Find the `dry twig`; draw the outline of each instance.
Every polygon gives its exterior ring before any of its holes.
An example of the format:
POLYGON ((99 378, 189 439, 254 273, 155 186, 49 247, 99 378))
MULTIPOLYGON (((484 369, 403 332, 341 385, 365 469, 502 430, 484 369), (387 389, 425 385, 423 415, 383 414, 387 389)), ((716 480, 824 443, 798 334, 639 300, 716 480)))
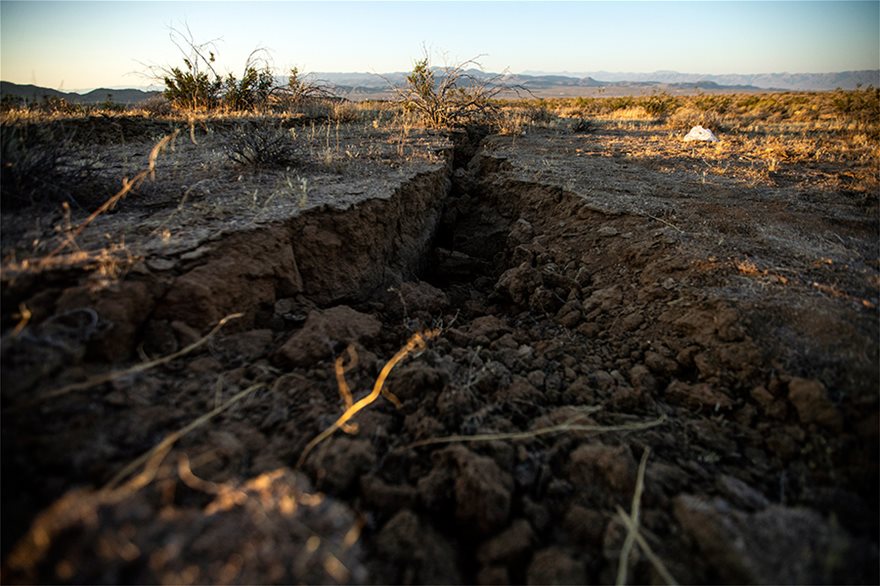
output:
POLYGON ((144 470, 120 488, 131 491, 136 491, 150 483, 155 476, 162 462, 175 443, 185 435, 203 425, 247 396, 266 385, 262 383, 258 383, 241 391, 219 406, 199 417, 186 426, 168 435, 157 445, 130 463, 113 477, 104 488, 105 491, 116 490, 124 479, 140 466, 144 464, 144 470))
POLYGON ((660 559, 655 553, 639 531, 639 520, 642 494, 644 490, 644 478, 650 449, 646 448, 642 456, 638 470, 636 484, 633 497, 630 516, 626 514, 621 507, 615 507, 618 515, 626 527, 628 532, 620 554, 616 584, 619 586, 625 584, 627 579, 627 568, 629 559, 634 543, 638 544, 640 548, 666 583, 671 586, 678 584, 660 559))
MULTIPOLYGON (((650 448, 646 448, 643 453, 638 470, 636 484, 632 501, 630 518, 634 527, 638 528, 640 512, 641 500, 644 488, 644 476, 646 469, 647 460, 650 452, 650 448)), ((621 586, 626 583, 629 559, 634 543, 635 535, 636 531, 630 530, 627 535, 620 553, 616 583, 617 586, 621 586)))
POLYGON ((352 402, 351 394, 344 377, 344 370, 342 364, 342 357, 338 358, 335 364, 340 393, 346 405, 346 409, 334 423, 309 442, 304 449, 295 467, 300 468, 311 452, 316 446, 329 437, 338 429, 353 429, 347 424, 358 412, 375 401, 381 394, 399 407, 400 403, 396 396, 383 388, 386 380, 392 369, 412 351, 425 349, 427 340, 437 337, 440 332, 436 329, 414 334, 409 340, 385 365, 378 376, 370 393, 356 402, 352 402))
POLYGON ((538 436, 574 432, 602 433, 620 431, 639 431, 649 429, 663 424, 667 420, 665 415, 655 420, 644 422, 605 426, 599 425, 586 425, 569 422, 553 426, 541 428, 529 431, 507 433, 447 436, 422 440, 406 445, 405 448, 411 448, 429 445, 463 442, 499 441, 530 439, 538 436))

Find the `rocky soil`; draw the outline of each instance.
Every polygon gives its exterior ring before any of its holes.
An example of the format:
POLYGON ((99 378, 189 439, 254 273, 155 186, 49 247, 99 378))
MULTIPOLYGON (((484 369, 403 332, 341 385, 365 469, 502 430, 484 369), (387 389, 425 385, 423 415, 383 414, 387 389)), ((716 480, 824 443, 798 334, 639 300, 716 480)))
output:
MULTIPOLYGON (((175 151, 160 158, 155 181, 83 232, 74 249, 45 262, 22 262, 30 246, 45 256, 58 217, 48 214, 33 227, 33 209, 4 213, 2 421, 3 581, 7 583, 614 583, 629 533, 616 508, 630 512, 638 492, 639 533, 665 571, 638 544, 627 558, 628 581, 646 583, 878 583, 878 219, 876 199, 785 176, 764 184, 696 172, 685 158, 642 157, 625 145, 639 134, 604 126, 587 135, 537 128, 522 136, 398 134, 377 129, 336 127, 338 147, 330 136, 289 167, 246 174, 219 161, 224 128, 178 138, 175 151), (298 462, 310 441, 332 425, 346 407, 338 369, 358 400, 369 392, 386 362, 417 332, 439 331, 392 370, 382 395, 298 462), (177 353, 179 357, 94 385, 95 377, 177 353), (159 456, 125 467, 158 445, 159 456), (223 317, 239 313, 219 330, 212 329, 223 317)), ((135 128, 121 141, 108 131, 106 175, 143 165, 157 130, 135 128)))

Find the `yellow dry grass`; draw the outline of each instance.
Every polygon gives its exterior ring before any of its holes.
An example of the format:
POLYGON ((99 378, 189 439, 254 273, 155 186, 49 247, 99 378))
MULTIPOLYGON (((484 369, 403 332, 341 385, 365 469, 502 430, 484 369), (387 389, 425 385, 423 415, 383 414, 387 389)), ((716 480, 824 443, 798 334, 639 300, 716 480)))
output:
MULTIPOLYGON (((336 360, 335 367, 339 392, 346 407, 344 411, 334 423, 310 441, 304 449, 295 467, 301 467, 315 447, 328 438, 339 429, 351 431, 357 430, 348 423, 357 413, 374 402, 380 395, 384 396, 396 406, 400 405, 399 399, 384 387, 385 381, 395 366, 412 352, 426 349, 426 341, 436 337, 441 333, 439 329, 415 333, 408 341, 384 366, 377 378, 371 392, 356 402, 353 401, 352 395, 344 376, 345 370, 342 356, 336 360)), ((354 356, 354 349, 349 347, 348 352, 350 356, 354 356)), ((352 357, 351 362, 357 363, 352 357)))
POLYGON ((678 584, 660 559, 655 553, 639 531, 639 521, 642 495, 644 491, 644 480, 650 448, 646 448, 643 453, 638 470, 636 484, 632 501, 631 511, 628 516, 618 505, 616 509, 619 517, 626 527, 628 532, 621 550, 616 581, 617 586, 621 586, 627 583, 628 564, 630 555, 634 544, 638 544, 640 548, 652 564, 662 579, 670 586, 678 584))
POLYGON ((409 444, 405 447, 412 448, 430 445, 453 443, 467 443, 493 441, 515 441, 556 434, 581 432, 595 434, 613 432, 643 431, 664 424, 668 418, 664 415, 656 419, 648 421, 615 425, 603 425, 579 424, 572 420, 556 425, 520 432, 446 436, 422 440, 409 444))

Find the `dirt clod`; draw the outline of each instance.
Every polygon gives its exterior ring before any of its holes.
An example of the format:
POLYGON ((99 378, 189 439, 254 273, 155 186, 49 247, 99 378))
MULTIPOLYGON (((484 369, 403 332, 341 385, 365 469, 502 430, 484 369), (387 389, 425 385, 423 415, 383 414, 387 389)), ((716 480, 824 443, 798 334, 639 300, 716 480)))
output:
POLYGON ((843 422, 840 413, 830 400, 826 389, 821 382, 814 380, 808 380, 795 377, 789 383, 788 399, 794 406, 801 422, 806 424, 815 423, 837 431, 841 429, 843 422))
POLYGON ((316 310, 310 313, 302 328, 291 336, 281 347, 274 358, 282 364, 305 366, 334 355, 335 351, 334 345, 357 342, 375 337, 381 329, 381 323, 373 316, 361 313, 347 306, 342 305, 325 310, 316 310))

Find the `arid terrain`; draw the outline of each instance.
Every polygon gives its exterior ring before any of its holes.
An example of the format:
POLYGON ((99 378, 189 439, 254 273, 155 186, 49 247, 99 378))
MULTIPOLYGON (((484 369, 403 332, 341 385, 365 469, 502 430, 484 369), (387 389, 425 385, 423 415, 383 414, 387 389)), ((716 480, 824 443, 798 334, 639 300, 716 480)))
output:
POLYGON ((876 91, 848 93, 581 99, 507 102, 498 126, 428 131, 388 104, 336 104, 313 114, 193 116, 139 112, 3 115, 2 318, 2 582, 6 583, 535 583, 878 583, 878 403, 880 344, 880 134, 876 91), (686 132, 698 122, 713 130, 719 143, 683 142, 686 132))

